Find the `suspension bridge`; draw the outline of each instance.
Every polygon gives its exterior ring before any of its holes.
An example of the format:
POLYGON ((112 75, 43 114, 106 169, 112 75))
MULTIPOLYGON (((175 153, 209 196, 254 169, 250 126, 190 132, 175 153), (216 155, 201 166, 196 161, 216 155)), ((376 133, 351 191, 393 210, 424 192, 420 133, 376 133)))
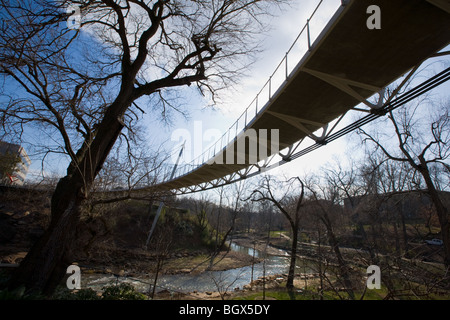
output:
POLYGON ((134 191, 170 191, 178 194, 206 190, 245 179, 298 158, 356 129, 449 80, 450 67, 401 94, 402 89, 426 60, 450 53, 442 50, 450 43, 450 2, 445 0, 342 0, 321 31, 314 34, 312 30, 314 20, 324 4, 320 1, 298 36, 267 82, 252 102, 225 134, 199 157, 190 163, 178 166, 169 179, 156 185, 138 189, 134 191), (368 7, 374 4, 380 8, 381 16, 380 28, 370 28, 368 24, 368 7), (248 131, 264 135, 265 144, 258 138, 256 157, 252 157, 250 146, 240 151, 238 145, 246 145, 250 137, 248 131), (338 125, 349 112, 362 112, 365 116, 343 128, 338 129, 338 125), (401 78, 402 82, 387 95, 384 88, 401 78), (307 140, 311 142, 304 148, 307 140))

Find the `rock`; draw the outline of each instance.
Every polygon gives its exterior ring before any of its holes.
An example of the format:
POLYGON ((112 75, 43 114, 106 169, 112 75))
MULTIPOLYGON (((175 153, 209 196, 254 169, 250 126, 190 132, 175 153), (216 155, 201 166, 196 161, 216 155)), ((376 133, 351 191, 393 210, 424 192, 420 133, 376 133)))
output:
POLYGON ((206 295, 212 295, 212 292, 206 291, 208 292, 205 292, 206 295))
POLYGON ((83 274, 94 274, 97 272, 93 269, 87 269, 83 268, 82 271, 83 274))
POLYGON ((162 290, 156 293, 159 295, 164 296, 170 296, 171 294, 169 290, 165 289, 163 290, 162 290))
POLYGON ((22 212, 14 214, 13 217, 15 219, 22 219, 24 217, 28 216, 30 213, 30 211, 24 211, 26 212, 22 212))

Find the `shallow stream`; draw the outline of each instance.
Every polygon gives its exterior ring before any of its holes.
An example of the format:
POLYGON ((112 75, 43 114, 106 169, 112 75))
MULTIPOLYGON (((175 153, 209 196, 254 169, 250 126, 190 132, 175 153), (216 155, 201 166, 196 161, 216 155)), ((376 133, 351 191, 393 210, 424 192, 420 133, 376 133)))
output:
MULTIPOLYGON (((199 292, 218 291, 231 291, 236 288, 242 289, 244 285, 248 284, 259 277, 287 273, 290 260, 289 256, 284 250, 279 250, 281 255, 266 255, 266 258, 261 262, 253 265, 222 271, 208 271, 197 274, 158 275, 157 288, 156 292, 163 290, 182 292, 186 293, 195 291, 199 292)), ((91 288, 95 290, 99 290, 105 286, 120 282, 126 282, 131 283, 139 292, 148 292, 153 282, 151 278, 129 277, 117 277, 113 275, 107 275, 91 274, 82 276, 82 288, 91 288)), ((263 252, 231 243, 230 248, 233 251, 245 253, 256 258, 264 258, 263 252)), ((311 270, 300 270, 298 272, 308 273, 311 270)))

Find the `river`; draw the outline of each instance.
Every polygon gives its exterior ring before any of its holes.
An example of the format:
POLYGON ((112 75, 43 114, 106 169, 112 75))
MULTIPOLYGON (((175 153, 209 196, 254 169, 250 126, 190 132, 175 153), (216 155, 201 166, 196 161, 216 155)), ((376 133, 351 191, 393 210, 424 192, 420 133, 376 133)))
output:
MULTIPOLYGON (((248 284, 259 277, 271 275, 287 273, 289 265, 290 259, 288 255, 285 251, 279 250, 281 255, 267 255, 263 262, 257 263, 253 265, 222 271, 208 271, 197 274, 189 274, 159 275, 157 283, 157 292, 163 290, 173 291, 186 293, 195 291, 199 292, 218 291, 231 291, 237 288, 242 289, 244 285, 248 284)), ((104 286, 119 282, 126 282, 131 283, 139 292, 148 292, 153 279, 143 278, 121 277, 117 278, 113 275, 93 275, 87 275, 82 277, 82 287, 96 290, 100 289, 104 286)), ((257 258, 263 258, 265 253, 232 243, 230 247, 231 250, 248 254, 257 258)), ((299 270, 299 272, 305 272, 305 270, 299 270)))

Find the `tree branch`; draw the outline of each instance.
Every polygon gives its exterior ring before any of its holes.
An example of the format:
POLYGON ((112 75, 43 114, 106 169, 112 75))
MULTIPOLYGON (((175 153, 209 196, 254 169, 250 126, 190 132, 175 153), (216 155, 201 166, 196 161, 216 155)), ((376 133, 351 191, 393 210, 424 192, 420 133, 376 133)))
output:
POLYGON ((380 148, 387 157, 392 160, 401 161, 405 162, 408 161, 409 163, 409 160, 405 158, 401 158, 392 156, 379 142, 365 131, 363 129, 359 128, 359 132, 364 134, 367 138, 368 139, 376 144, 377 147, 380 148))

